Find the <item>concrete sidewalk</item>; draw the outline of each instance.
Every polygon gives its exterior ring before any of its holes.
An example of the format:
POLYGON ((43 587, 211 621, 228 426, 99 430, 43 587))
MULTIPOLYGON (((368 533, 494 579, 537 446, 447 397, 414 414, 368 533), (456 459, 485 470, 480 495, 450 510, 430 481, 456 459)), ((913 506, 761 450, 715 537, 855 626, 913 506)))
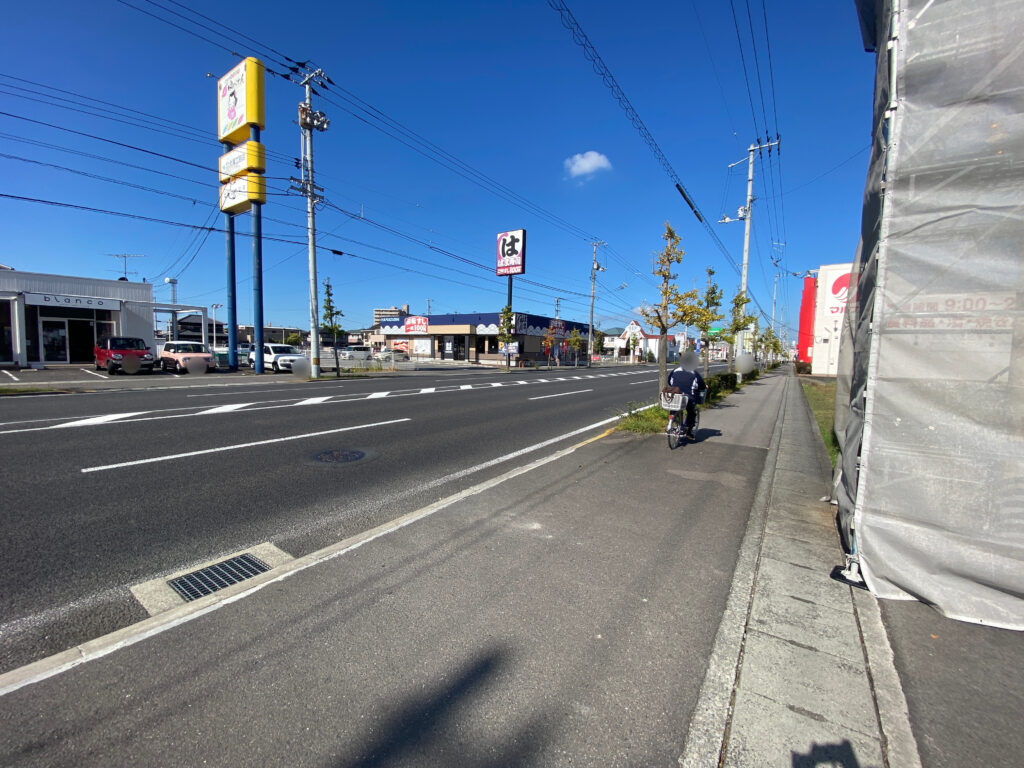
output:
POLYGON ((680 762, 690 768, 710 766, 819 766, 916 768, 920 763, 892 653, 874 596, 829 579, 831 568, 844 561, 833 520, 834 508, 820 500, 828 491, 832 471, 816 424, 796 379, 789 377, 777 428, 738 562, 729 602, 689 731, 686 750, 680 762))

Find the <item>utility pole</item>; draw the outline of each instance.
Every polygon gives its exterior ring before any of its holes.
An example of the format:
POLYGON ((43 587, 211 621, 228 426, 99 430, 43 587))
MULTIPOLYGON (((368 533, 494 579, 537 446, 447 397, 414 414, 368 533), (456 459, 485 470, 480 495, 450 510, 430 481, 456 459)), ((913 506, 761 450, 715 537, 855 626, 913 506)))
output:
POLYGON ((593 315, 595 296, 596 275, 598 271, 606 271, 598 262, 596 256, 597 247, 600 245, 607 245, 607 243, 600 241, 594 241, 590 244, 593 246, 593 255, 591 275, 591 287, 589 316, 588 335, 588 368, 591 365, 594 353, 593 335, 593 315))
MULTIPOLYGON (((762 144, 759 139, 756 144, 751 144, 748 149, 748 164, 746 205, 738 209, 737 219, 731 219, 725 215, 718 223, 727 223, 741 219, 745 222, 740 291, 743 297, 747 297, 749 253, 752 212, 752 207, 754 199, 753 190, 755 152, 759 154, 766 148, 770 154, 772 148, 780 146, 780 139, 762 144)), ((739 353, 744 352, 746 332, 741 330, 738 335, 737 346, 739 353)), ((741 160, 727 166, 731 168, 745 161, 741 160)))
POLYGON ((429 316, 431 313, 431 299, 427 297, 426 302, 427 310, 426 314, 429 316))
POLYGON ((771 325, 771 329, 774 334, 775 330, 776 304, 777 297, 778 273, 776 273, 774 277, 773 290, 772 306, 771 325))
POLYGON ((555 320, 559 319, 559 311, 560 297, 555 297, 555 320))
POLYGON ((314 184, 313 130, 326 131, 330 122, 323 112, 312 110, 312 80, 325 77, 322 69, 316 69, 304 76, 300 83, 305 89, 305 100, 298 106, 298 120, 301 131, 301 158, 300 162, 301 180, 292 179, 297 185, 296 189, 307 198, 307 228, 308 250, 310 337, 311 343, 311 378, 320 378, 320 335, 316 251, 315 205, 322 201, 322 189, 314 184))
POLYGON ((216 347, 217 338, 216 317, 216 312, 218 308, 222 308, 224 305, 219 303, 215 303, 211 305, 212 316, 213 334, 213 341, 212 348, 216 347))

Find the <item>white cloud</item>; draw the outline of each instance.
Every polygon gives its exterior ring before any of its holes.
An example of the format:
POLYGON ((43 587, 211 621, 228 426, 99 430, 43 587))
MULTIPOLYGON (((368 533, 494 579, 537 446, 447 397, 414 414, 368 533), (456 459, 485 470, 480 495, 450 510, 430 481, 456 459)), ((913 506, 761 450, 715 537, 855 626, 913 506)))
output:
POLYGON ((582 176, 590 176, 601 170, 611 170, 612 166, 608 158, 603 154, 592 149, 583 153, 578 153, 564 160, 564 166, 570 177, 575 178, 582 176))

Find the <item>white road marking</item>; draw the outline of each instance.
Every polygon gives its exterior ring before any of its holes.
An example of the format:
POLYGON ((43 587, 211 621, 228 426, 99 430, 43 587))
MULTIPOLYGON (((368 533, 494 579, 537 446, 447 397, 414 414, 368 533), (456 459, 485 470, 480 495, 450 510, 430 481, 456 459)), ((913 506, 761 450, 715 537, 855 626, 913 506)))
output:
POLYGON ((591 389, 586 389, 584 390, 574 391, 570 392, 558 393, 550 395, 540 396, 528 398, 530 400, 534 400, 545 399, 564 396, 583 393, 590 392, 594 391, 591 389))
POLYGON ((339 428, 335 429, 239 444, 218 447, 118 463, 110 465, 82 468, 80 473, 88 473, 173 460, 214 453, 278 443, 373 427, 382 426, 411 421, 410 417, 393 420, 339 428))
POLYGON ((73 427, 89 426, 107 423, 123 419, 128 419, 148 413, 147 411, 137 412, 110 414, 72 421, 57 425, 49 429, 57 429, 73 427))
POLYGON ((85 368, 79 369, 88 374, 98 377, 102 379, 109 379, 109 376, 101 374, 91 370, 85 368))
POLYGON ((20 381, 20 379, 8 371, 3 369, 3 373, 15 381, 20 381))
POLYGON ((392 394, 388 391, 382 391, 380 392, 374 392, 367 395, 365 399, 372 399, 385 398, 392 394))
POLYGON ((204 410, 194 415, 202 415, 231 412, 239 410, 248 406, 250 403, 237 403, 235 404, 228 404, 204 410))
POLYGON ((331 396, 322 396, 318 397, 308 398, 295 403, 294 404, 295 406, 299 406, 320 404, 325 402, 331 399, 331 396))
POLYGON ((651 380, 647 380, 632 382, 630 382, 629 385, 641 384, 645 384, 652 383, 657 381, 657 379, 649 379, 651 380))
POLYGON ((464 384, 459 386, 460 391, 461 390, 466 390, 473 389, 475 385, 469 384, 464 384))
POLYGON ((433 387, 429 387, 425 388, 421 388, 419 391, 420 394, 426 394, 433 393, 437 390, 433 387))
MULTIPOLYGON (((237 592, 217 593, 168 611, 90 642, 16 669, 0 674, 0 697, 30 685, 61 674, 82 664, 100 658, 246 598, 271 584, 279 582, 320 563, 336 558, 448 507, 457 502, 495 487, 508 480, 570 454, 593 439, 578 443, 442 499, 432 504, 295 560, 246 582, 237 592)), ((626 414, 620 414, 435 480, 416 490, 429 489, 614 422, 626 414)), ((636 410, 656 407, 652 404, 636 410)))

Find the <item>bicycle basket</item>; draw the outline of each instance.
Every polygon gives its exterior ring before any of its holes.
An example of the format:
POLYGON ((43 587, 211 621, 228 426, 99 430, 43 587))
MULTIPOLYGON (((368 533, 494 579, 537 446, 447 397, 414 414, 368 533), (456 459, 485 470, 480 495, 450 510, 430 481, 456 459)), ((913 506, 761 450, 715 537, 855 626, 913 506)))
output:
POLYGON ((679 411, 684 407, 685 401, 685 396, 681 394, 674 394, 663 392, 661 394, 661 407, 666 410, 673 411, 679 411))

